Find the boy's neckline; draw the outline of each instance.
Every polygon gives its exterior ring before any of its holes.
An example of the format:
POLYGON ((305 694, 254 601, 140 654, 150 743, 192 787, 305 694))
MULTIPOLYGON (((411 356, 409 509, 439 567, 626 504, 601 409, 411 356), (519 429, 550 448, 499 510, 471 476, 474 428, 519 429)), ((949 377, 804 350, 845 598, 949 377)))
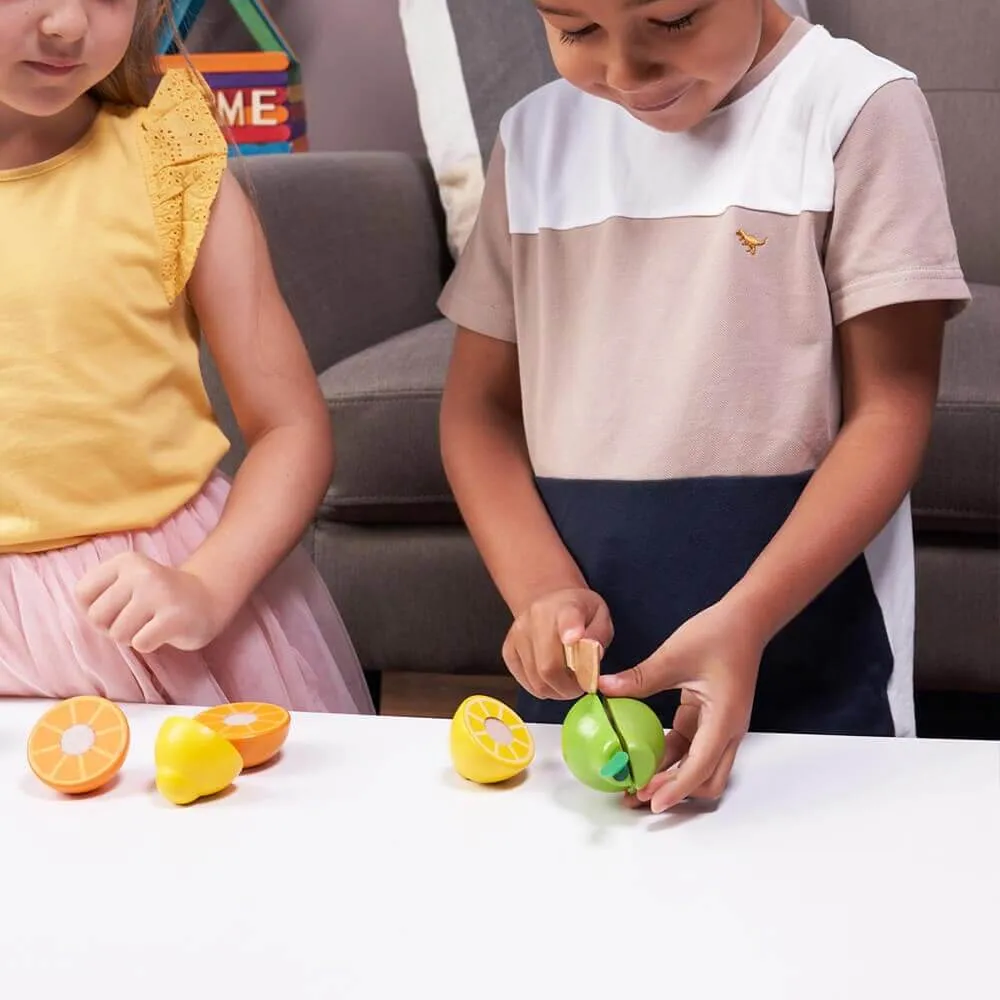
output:
POLYGON ((713 110, 712 115, 725 109, 751 92, 768 77, 795 47, 815 26, 800 17, 796 16, 775 45, 758 63, 749 70, 724 100, 713 110))

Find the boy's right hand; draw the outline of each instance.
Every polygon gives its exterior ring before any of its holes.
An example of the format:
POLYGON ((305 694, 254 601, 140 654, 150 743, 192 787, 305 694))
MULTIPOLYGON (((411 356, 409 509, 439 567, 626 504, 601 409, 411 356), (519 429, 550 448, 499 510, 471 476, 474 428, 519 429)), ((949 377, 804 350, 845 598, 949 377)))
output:
POLYGON ((583 692, 575 676, 567 667, 564 647, 585 638, 596 640, 604 650, 613 639, 613 628, 609 611, 605 602, 597 593, 587 589, 566 589, 551 593, 537 600, 516 618, 509 631, 503 646, 503 659, 508 669, 521 686, 539 699, 569 700, 579 697, 583 692))

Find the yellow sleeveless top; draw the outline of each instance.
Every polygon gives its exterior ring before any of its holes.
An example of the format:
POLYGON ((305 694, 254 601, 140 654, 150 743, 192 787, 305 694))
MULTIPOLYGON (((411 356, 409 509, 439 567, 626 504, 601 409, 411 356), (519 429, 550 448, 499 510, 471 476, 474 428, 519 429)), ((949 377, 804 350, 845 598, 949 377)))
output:
POLYGON ((165 520, 198 493, 230 445, 215 421, 199 368, 199 329, 184 294, 226 165, 226 145, 198 79, 182 70, 165 75, 149 107, 127 110, 103 106, 88 134, 71 149, 45 162, 0 174, 0 553, 35 552, 67 546, 101 534, 151 528, 165 520))

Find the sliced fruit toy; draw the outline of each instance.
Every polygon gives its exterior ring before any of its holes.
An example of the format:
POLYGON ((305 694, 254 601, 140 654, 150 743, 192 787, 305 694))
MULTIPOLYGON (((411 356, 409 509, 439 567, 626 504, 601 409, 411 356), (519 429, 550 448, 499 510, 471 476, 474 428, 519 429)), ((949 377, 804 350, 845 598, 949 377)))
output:
POLYGON ((562 755, 569 769, 580 782, 598 791, 633 793, 647 784, 661 764, 665 753, 665 733, 658 717, 645 703, 633 699, 605 698, 597 694, 585 694, 570 709, 565 718, 561 733, 562 755))
POLYGON ((33 773, 46 785, 65 794, 83 794, 100 788, 112 779, 121 768, 127 755, 130 742, 130 728, 124 712, 112 702, 97 696, 78 696, 60 702, 44 713, 30 732, 27 748, 28 763, 33 773))
POLYGON ((233 744, 240 754, 246 769, 261 765, 276 755, 286 740, 290 725, 290 713, 283 708, 273 704, 253 702, 242 702, 222 705, 199 713, 195 719, 213 730, 233 744))
POLYGON ((163 796, 176 805, 186 805, 200 798, 216 794, 229 786, 242 771, 244 761, 233 744, 207 726, 191 718, 170 716, 162 725, 158 733, 154 748, 157 787, 163 796))
POLYGON ((450 730, 450 750, 455 770, 466 779, 483 785, 508 780, 527 768, 534 758, 534 741, 528 728, 515 712, 497 699, 484 695, 473 695, 463 701, 453 717, 450 730))

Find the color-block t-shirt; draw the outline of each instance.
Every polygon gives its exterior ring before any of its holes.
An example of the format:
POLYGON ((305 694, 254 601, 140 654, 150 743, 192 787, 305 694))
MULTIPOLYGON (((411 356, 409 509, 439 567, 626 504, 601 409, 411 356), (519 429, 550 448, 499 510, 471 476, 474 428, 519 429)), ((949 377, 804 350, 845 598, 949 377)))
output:
MULTIPOLYGON (((706 121, 686 134, 659 133, 616 106, 557 81, 536 91, 506 113, 494 151, 477 226, 441 299, 442 312, 462 327, 517 344, 527 442, 540 493, 560 534, 592 586, 608 601, 616 627, 607 669, 629 667, 652 652, 687 618, 725 595, 779 529, 836 436, 842 418, 834 327, 869 310, 909 300, 947 300, 954 314, 970 296, 958 260, 934 126, 913 74, 818 26, 797 19, 777 46, 706 121)), ((759 729, 911 734, 914 560, 908 499, 866 553, 770 644, 761 668, 754 725, 759 729)))

